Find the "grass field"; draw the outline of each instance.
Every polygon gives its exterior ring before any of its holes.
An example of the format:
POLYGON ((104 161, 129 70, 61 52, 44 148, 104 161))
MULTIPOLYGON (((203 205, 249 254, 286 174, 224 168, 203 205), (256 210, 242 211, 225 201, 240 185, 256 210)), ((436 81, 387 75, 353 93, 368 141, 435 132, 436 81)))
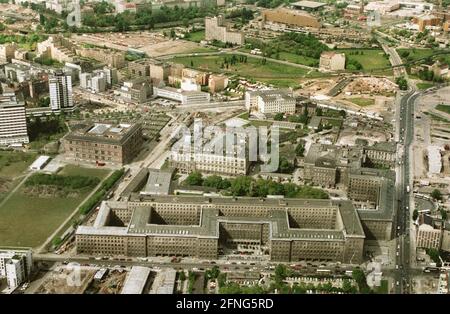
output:
POLYGON ((449 123, 450 123, 450 120, 448 120, 444 118, 442 118, 442 117, 429 112, 423 112, 427 115, 433 120, 438 122, 449 123))
MULTIPOLYGON (((317 67, 319 60, 317 59, 295 54, 296 53, 291 53, 283 51, 279 53, 279 57, 278 60, 282 60, 298 64, 300 64, 313 67, 317 67)), ((250 53, 251 49, 244 48, 238 49, 243 52, 250 53)), ((276 59, 274 55, 271 56, 276 59)))
POLYGON ((450 105, 446 105, 440 104, 436 106, 436 109, 440 111, 444 112, 448 114, 450 114, 450 105))
POLYGON ((380 294, 388 294, 389 292, 389 284, 388 280, 384 280, 386 279, 382 280, 381 279, 380 287, 375 288, 375 293, 380 294))
MULTIPOLYGON (((425 58, 434 54, 442 51, 438 49, 425 48, 423 49, 397 49, 397 51, 404 62, 409 62, 425 58), (402 52, 403 54, 406 50, 410 54, 406 57, 402 57, 402 52)), ((450 53, 446 53, 448 54, 441 54, 437 56, 438 59, 443 58, 446 63, 450 63, 450 53)))
MULTIPOLYGON (((297 86, 300 78, 305 77, 307 70, 302 68, 294 67, 270 61, 266 61, 264 65, 261 59, 249 57, 247 59, 247 63, 239 62, 233 65, 230 64, 228 68, 223 68, 220 66, 224 63, 225 56, 205 56, 183 57, 176 57, 171 60, 174 62, 184 64, 185 66, 205 71, 210 71, 220 73, 234 74, 260 81, 275 83, 279 86, 297 86)), ((226 55, 229 60, 232 55, 226 55)))
POLYGON ((36 153, 27 153, 19 151, 0 151, 0 177, 11 179, 21 174, 25 170, 26 170, 31 163, 36 159, 36 153))
POLYGON ((24 172, 35 159, 37 155, 36 153, 26 153, 19 151, 0 151, 0 201, 4 199, 9 192, 9 191, 13 190, 16 185, 19 184, 20 180, 19 176, 23 175, 24 172))
POLYGON ((217 52, 218 50, 218 49, 211 47, 197 47, 191 50, 186 51, 185 53, 204 53, 217 52))
POLYGON ((346 100, 351 102, 361 107, 370 106, 375 104, 375 100, 370 98, 348 98, 346 100))
MULTIPOLYGON (((90 190, 83 191, 76 197, 71 198, 67 197, 60 197, 44 198, 33 196, 23 193, 25 187, 22 185, 0 208, 0 241, 0 245, 15 246, 26 246, 35 247, 43 243, 51 234, 73 211, 85 198, 90 192, 90 190)), ((85 176, 92 176, 103 177, 107 175, 108 171, 106 170, 82 168, 69 166, 69 169, 64 169, 60 174, 65 175, 69 175, 81 174, 85 176)))
POLYGON ((187 40, 195 42, 199 42, 205 39, 205 30, 200 30, 202 31, 198 31, 189 33, 189 37, 185 39, 187 40))
POLYGON ((250 124, 251 125, 257 127, 263 126, 268 127, 270 127, 272 124, 272 122, 257 120, 249 120, 250 124))
POLYGON ((421 83, 417 83, 416 85, 419 90, 425 90, 429 88, 434 86, 434 84, 429 82, 419 82, 421 83))
MULTIPOLYGON (((363 67, 363 71, 370 71, 376 69, 383 68, 391 66, 390 65, 389 59, 384 55, 384 51, 381 49, 342 49, 336 51, 345 53, 347 61, 350 60, 355 60, 359 62, 363 67), (350 54, 357 52, 359 54, 350 54)), ((388 71, 392 72, 391 70, 388 71)))
MULTIPOLYGON (((81 176, 87 175, 86 174, 86 168, 81 167, 73 165, 67 165, 57 174, 61 175, 74 176, 80 175, 81 176)), ((89 175, 90 176, 94 176, 100 179, 102 179, 106 177, 110 172, 108 169, 94 168, 90 168, 87 170, 89 175)))

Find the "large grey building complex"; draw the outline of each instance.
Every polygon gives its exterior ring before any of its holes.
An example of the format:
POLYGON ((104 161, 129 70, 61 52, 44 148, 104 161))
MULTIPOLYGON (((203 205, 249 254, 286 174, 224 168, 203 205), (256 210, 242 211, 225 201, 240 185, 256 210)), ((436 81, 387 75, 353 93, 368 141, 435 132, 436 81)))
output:
POLYGON ((347 191, 348 197, 352 200, 354 205, 357 208, 367 239, 387 240, 391 239, 393 234, 394 205, 395 199, 395 175, 394 171, 369 168, 360 168, 356 169, 352 169, 348 176, 347 191))
MULTIPOLYGON (((353 202, 359 213, 367 238, 383 240, 392 238, 392 231, 395 177, 393 171, 362 167, 366 163, 367 155, 363 152, 366 148, 357 146, 349 147, 339 147, 334 145, 318 144, 312 144, 304 160, 304 180, 320 186, 334 186, 339 183, 346 187, 348 198, 353 202)), ((388 150, 385 156, 391 156, 388 150)), ((388 163, 390 162, 390 157, 386 157, 388 163)), ((386 159, 377 156, 381 161, 386 159)))
POLYGON ((25 104, 23 103, 18 103, 16 98, 14 94, 3 94, 0 98, 0 145, 21 144, 25 143, 29 143, 29 139, 27 130, 25 104))
POLYGON ((322 144, 312 144, 309 149, 304 161, 304 179, 308 182, 325 187, 335 186, 338 183, 346 183, 348 172, 351 167, 359 167, 361 164, 361 149, 357 147, 339 147, 334 145, 322 144))
POLYGON ((205 17, 205 40, 217 40, 225 43, 229 43, 233 44, 242 45, 244 44, 244 34, 239 31, 232 31, 228 30, 224 23, 224 18, 222 16, 218 16, 214 17, 205 17))
POLYGON ((54 76, 49 78, 50 103, 51 110, 58 110, 73 107, 72 88, 72 79, 70 75, 66 75, 63 71, 59 71, 54 74, 54 76))
POLYGON ((280 261, 317 260, 338 261, 346 263, 358 263, 362 261, 363 246, 365 235, 357 213, 350 201, 240 198, 212 198, 192 196, 140 196, 127 202, 103 202, 93 226, 79 226, 76 232, 76 249, 78 254, 126 256, 189 256, 216 259, 221 248, 234 247, 238 244, 252 244, 266 247, 271 260, 280 261))

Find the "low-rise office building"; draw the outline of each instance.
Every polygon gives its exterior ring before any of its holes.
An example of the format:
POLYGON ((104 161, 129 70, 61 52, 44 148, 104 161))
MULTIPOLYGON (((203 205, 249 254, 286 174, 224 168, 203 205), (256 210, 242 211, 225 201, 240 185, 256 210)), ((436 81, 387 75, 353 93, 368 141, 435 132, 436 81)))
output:
POLYGON ((440 228, 435 228, 431 225, 426 224, 422 224, 417 228, 416 247, 418 248, 422 248, 439 250, 441 245, 442 232, 440 228))
POLYGON ((185 91, 175 88, 166 86, 164 87, 154 87, 153 92, 155 96, 172 100, 179 102, 183 105, 205 104, 210 102, 210 94, 206 92, 196 91, 185 91))
POLYGON ((17 44, 13 43, 6 43, 0 45, 0 63, 6 63, 11 62, 11 58, 12 60, 15 56, 15 52, 16 52, 18 48, 17 44))
POLYGON ((248 110, 254 110, 264 114, 279 113, 288 113, 293 114, 296 110, 296 99, 293 97, 292 92, 284 90, 261 90, 259 91, 247 91, 245 95, 245 105, 248 110))
POLYGON ((116 84, 118 80, 117 70, 113 68, 109 68, 105 67, 104 69, 96 70, 91 73, 80 73, 80 87, 85 89, 89 89, 96 92, 102 92, 116 84))
POLYGON ((144 103, 150 100, 153 95, 153 89, 152 84, 148 82, 149 81, 142 77, 138 78, 132 80, 123 82, 123 84, 119 89, 114 92, 116 94, 124 100, 128 102, 135 103, 140 103, 138 104, 144 103))
POLYGON ((110 67, 120 69, 126 66, 126 62, 125 57, 126 53, 123 51, 115 51, 110 49, 96 48, 77 48, 76 52, 79 56, 96 60, 105 64, 110 67))
POLYGON ((228 77, 227 77, 224 75, 209 75, 208 86, 211 93, 216 93, 224 90, 228 85, 228 77))
POLYGON ((143 142, 142 129, 140 124, 131 125, 127 124, 112 125, 110 124, 97 123, 74 131, 70 133, 63 139, 63 143, 66 157, 76 160, 92 162, 118 164, 125 164, 131 162, 134 157, 139 153, 143 142))

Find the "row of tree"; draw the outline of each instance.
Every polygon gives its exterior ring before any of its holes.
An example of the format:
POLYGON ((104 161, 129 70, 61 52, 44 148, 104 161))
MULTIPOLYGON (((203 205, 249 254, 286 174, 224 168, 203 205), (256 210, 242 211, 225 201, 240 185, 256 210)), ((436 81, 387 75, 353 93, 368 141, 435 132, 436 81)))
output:
POLYGON ((150 3, 146 7, 142 8, 135 13, 126 11, 118 14, 98 13, 106 9, 102 7, 98 8, 97 12, 87 13, 83 15, 83 24, 92 27, 113 27, 118 31, 126 31, 130 29, 130 26, 135 25, 148 26, 152 29, 156 23, 165 23, 183 20, 188 24, 192 19, 205 17, 209 14, 216 14, 216 8, 210 7, 193 7, 181 8, 177 6, 170 8, 166 6, 162 6, 159 10, 152 10, 150 3))
POLYGON ((42 185, 55 186, 66 189, 76 190, 95 187, 100 181, 100 179, 96 177, 82 176, 77 175, 75 176, 68 176, 52 174, 46 174, 38 173, 32 175, 25 183, 26 186, 38 186, 42 185))
POLYGON ((53 135, 62 133, 66 132, 67 128, 64 121, 64 117, 54 115, 49 117, 45 120, 43 120, 39 117, 27 117, 27 121, 28 133, 30 140, 32 141, 40 139, 49 139, 53 135))
POLYGON ((304 198, 327 199, 328 195, 324 190, 305 185, 301 186, 293 183, 284 183, 286 184, 260 178, 258 180, 248 176, 239 176, 233 179, 226 179, 214 174, 204 179, 201 173, 197 172, 192 172, 183 183, 189 186, 201 186, 212 187, 221 190, 225 190, 234 196, 266 197, 268 195, 283 195, 289 198, 304 198))

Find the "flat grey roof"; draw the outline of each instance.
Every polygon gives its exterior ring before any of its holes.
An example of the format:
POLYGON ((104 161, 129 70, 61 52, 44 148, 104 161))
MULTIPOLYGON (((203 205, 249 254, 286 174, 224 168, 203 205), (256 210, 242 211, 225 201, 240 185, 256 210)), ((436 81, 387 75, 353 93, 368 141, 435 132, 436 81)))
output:
POLYGON ((171 185, 172 171, 167 171, 155 169, 149 169, 149 173, 147 182, 144 188, 140 193, 142 194, 161 195, 168 195, 170 191, 171 185))
POLYGON ((314 9, 322 7, 326 5, 325 3, 319 2, 311 1, 303 0, 305 1, 300 1, 292 3, 292 6, 297 7, 302 7, 314 9))
MULTIPOLYGON (((356 211, 350 201, 340 201, 309 199, 283 199, 255 198, 245 197, 241 198, 223 197, 181 196, 141 196, 141 200, 137 202, 121 202, 135 208, 128 227, 110 227, 106 226, 96 227, 81 226, 77 230, 77 235, 85 234, 104 235, 124 235, 144 236, 149 235, 173 237, 196 237, 219 238, 219 223, 237 223, 270 224, 270 237, 274 239, 288 240, 303 239, 314 239, 320 241, 341 240, 345 239, 345 235, 350 236, 364 237, 364 233, 356 211), (288 211, 298 208, 312 209, 322 207, 330 207, 335 209, 342 218, 343 229, 314 229, 304 225, 299 228, 291 228, 289 224, 288 211), (157 203, 184 204, 197 205, 200 212, 199 225, 168 225, 151 223, 150 217, 157 203), (238 214, 231 216, 220 215, 220 209, 226 205, 259 206, 267 211, 256 217, 247 215, 244 209, 238 214)), ((101 209, 108 210, 103 205, 101 209)))
POLYGON ((142 294, 146 284, 149 275, 151 271, 148 267, 137 266, 133 266, 131 270, 127 276, 125 280, 123 290, 122 288, 121 294, 142 294))
POLYGON ((392 220, 394 213, 395 189, 395 172, 391 170, 380 169, 370 168, 360 168, 358 169, 353 169, 349 175, 350 176, 360 176, 365 178, 369 178, 376 180, 380 182, 380 187, 378 201, 378 209, 374 210, 357 210, 362 220, 392 220))

